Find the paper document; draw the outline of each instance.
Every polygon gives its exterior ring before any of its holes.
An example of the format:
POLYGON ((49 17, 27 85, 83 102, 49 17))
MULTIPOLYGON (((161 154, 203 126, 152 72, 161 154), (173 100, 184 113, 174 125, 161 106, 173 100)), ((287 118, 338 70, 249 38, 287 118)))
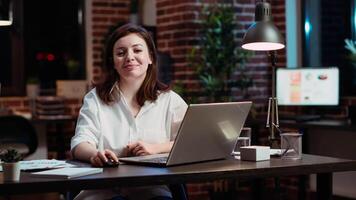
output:
POLYGON ((283 150, 281 149, 270 149, 270 155, 273 156, 280 156, 282 154, 283 150))
POLYGON ((31 176, 35 177, 50 178, 69 179, 84 176, 93 174, 102 173, 103 172, 103 168, 58 168, 60 169, 55 169, 38 172, 31 173, 31 176))
MULTIPOLYGON (((50 169, 68 167, 75 167, 75 165, 68 163, 67 162, 63 160, 47 159, 42 159, 40 160, 21 161, 20 162, 20 166, 21 170, 26 171, 46 169, 50 169)), ((0 171, 2 171, 2 167, 0 164, 0 171)))

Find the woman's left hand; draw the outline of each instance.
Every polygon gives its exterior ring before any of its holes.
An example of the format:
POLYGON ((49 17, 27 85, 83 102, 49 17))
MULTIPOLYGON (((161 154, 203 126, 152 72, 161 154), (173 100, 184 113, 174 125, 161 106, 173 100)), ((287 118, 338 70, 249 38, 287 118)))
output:
POLYGON ((159 145, 161 144, 154 144, 148 143, 141 141, 137 141, 137 142, 130 144, 127 145, 127 149, 129 156, 138 156, 155 154, 159 153, 159 145))

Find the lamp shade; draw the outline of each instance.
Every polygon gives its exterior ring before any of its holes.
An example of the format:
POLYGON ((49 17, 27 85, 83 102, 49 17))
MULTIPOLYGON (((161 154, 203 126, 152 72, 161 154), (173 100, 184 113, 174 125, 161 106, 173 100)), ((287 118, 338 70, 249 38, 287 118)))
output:
POLYGON ((10 0, 0 0, 0 26, 9 26, 11 25, 13 20, 12 19, 12 6, 10 0))
POLYGON ((259 2, 256 4, 255 17, 255 23, 250 26, 244 36, 242 43, 242 48, 249 50, 259 51, 263 51, 276 50, 281 49, 285 47, 284 43, 284 39, 277 28, 273 23, 271 19, 271 7, 269 3, 265 2, 259 2))

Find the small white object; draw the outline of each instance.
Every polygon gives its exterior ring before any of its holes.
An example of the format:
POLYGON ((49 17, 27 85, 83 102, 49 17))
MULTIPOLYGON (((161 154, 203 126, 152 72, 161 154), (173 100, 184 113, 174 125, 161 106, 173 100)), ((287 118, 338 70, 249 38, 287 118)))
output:
POLYGON ((240 148, 240 152, 241 160, 254 161, 270 160, 270 147, 268 146, 246 146, 240 148))
POLYGON ((281 155, 283 151, 282 149, 270 149, 270 155, 273 156, 281 156, 281 155))

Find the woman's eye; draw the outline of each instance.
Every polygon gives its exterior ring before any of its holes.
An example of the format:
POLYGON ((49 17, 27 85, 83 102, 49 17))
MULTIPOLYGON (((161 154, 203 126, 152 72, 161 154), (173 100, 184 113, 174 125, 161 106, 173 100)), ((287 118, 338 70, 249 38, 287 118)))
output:
POLYGON ((119 52, 117 52, 116 55, 120 57, 124 56, 125 54, 125 52, 121 51, 119 52))
POLYGON ((139 53, 143 51, 140 49, 135 49, 134 51, 135 53, 139 53))

